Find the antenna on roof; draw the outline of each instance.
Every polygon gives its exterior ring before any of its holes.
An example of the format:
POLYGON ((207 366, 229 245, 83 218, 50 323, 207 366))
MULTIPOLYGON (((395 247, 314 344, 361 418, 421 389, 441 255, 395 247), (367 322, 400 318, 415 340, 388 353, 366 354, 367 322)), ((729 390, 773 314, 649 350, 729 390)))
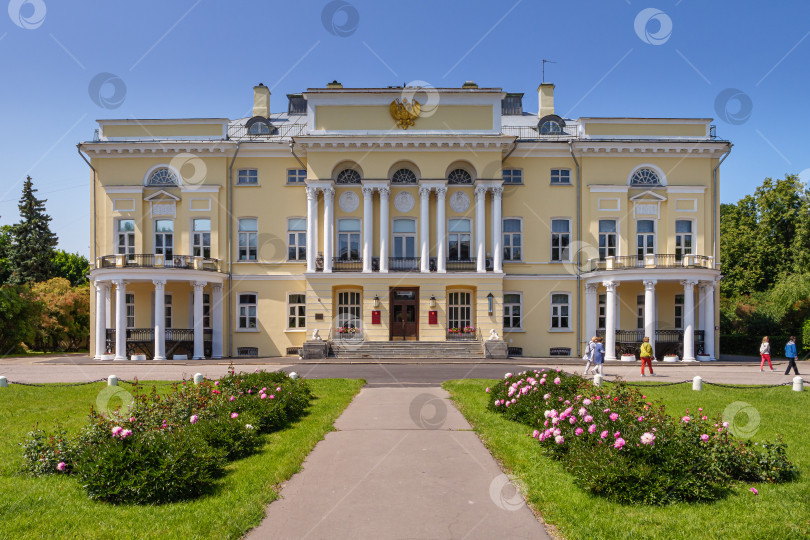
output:
POLYGON ((546 59, 542 59, 542 83, 545 83, 545 64, 548 63, 556 63, 555 61, 551 61, 546 59))

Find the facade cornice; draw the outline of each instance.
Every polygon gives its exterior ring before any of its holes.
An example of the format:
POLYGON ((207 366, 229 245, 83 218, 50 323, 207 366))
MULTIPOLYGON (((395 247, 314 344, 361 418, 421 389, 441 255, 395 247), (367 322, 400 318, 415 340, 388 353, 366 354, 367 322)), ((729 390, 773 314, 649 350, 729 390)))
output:
MULTIPOLYGON (((166 155, 186 152, 197 155, 221 156, 230 154, 234 151, 236 143, 231 141, 220 141, 215 142, 195 141, 163 141, 95 142, 82 143, 81 147, 84 152, 93 157, 127 157, 151 155, 166 155)), ((285 146, 288 154, 290 150, 285 146)))
POLYGON ((609 271, 600 271, 585 273, 581 276, 586 284, 600 284, 605 281, 621 282, 626 281, 638 282, 647 279, 655 279, 659 281, 673 281, 678 282, 687 278, 702 281, 717 281, 721 275, 720 270, 705 268, 685 268, 670 268, 664 269, 652 268, 625 269, 609 271))
POLYGON ((454 134, 442 136, 407 135, 387 133, 376 137, 350 135, 332 136, 304 136, 295 138, 296 147, 319 151, 343 151, 355 149, 376 149, 390 151, 445 151, 451 149, 474 149, 498 151, 502 151, 510 147, 515 137, 502 135, 482 135, 478 136, 454 134))

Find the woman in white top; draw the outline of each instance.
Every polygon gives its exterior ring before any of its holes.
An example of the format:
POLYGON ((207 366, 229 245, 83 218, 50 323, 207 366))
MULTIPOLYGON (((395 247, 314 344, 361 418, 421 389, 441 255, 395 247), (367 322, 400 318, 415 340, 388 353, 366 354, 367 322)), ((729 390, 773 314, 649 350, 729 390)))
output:
POLYGON ((764 336, 760 347, 761 363, 760 368, 760 372, 763 372, 764 365, 766 360, 772 372, 775 370, 772 366, 770 356, 770 347, 769 340, 768 336, 764 336))
POLYGON ((586 365, 584 373, 584 377, 589 374, 593 358, 594 347, 597 340, 599 339, 595 336, 587 343, 584 355, 583 356, 583 360, 586 360, 586 365))

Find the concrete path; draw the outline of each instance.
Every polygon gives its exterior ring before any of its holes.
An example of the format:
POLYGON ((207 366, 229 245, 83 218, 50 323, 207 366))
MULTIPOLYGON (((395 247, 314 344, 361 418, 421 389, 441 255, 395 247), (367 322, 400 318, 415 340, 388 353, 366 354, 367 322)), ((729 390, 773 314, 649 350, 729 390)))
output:
POLYGON ((364 388, 335 424, 338 431, 329 433, 308 456, 301 471, 283 487, 280 499, 268 506, 266 518, 246 538, 321 539, 374 539, 550 538, 463 417, 439 387, 424 388, 364 388))

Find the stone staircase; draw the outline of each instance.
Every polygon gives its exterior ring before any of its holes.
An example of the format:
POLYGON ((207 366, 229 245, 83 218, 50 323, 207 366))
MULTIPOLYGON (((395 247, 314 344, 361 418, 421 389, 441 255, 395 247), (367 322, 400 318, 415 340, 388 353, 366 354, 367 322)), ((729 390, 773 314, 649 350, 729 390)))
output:
POLYGON ((342 343, 338 340, 332 341, 330 356, 335 358, 346 359, 481 359, 485 357, 483 344, 479 341, 366 341, 358 343, 342 343))

